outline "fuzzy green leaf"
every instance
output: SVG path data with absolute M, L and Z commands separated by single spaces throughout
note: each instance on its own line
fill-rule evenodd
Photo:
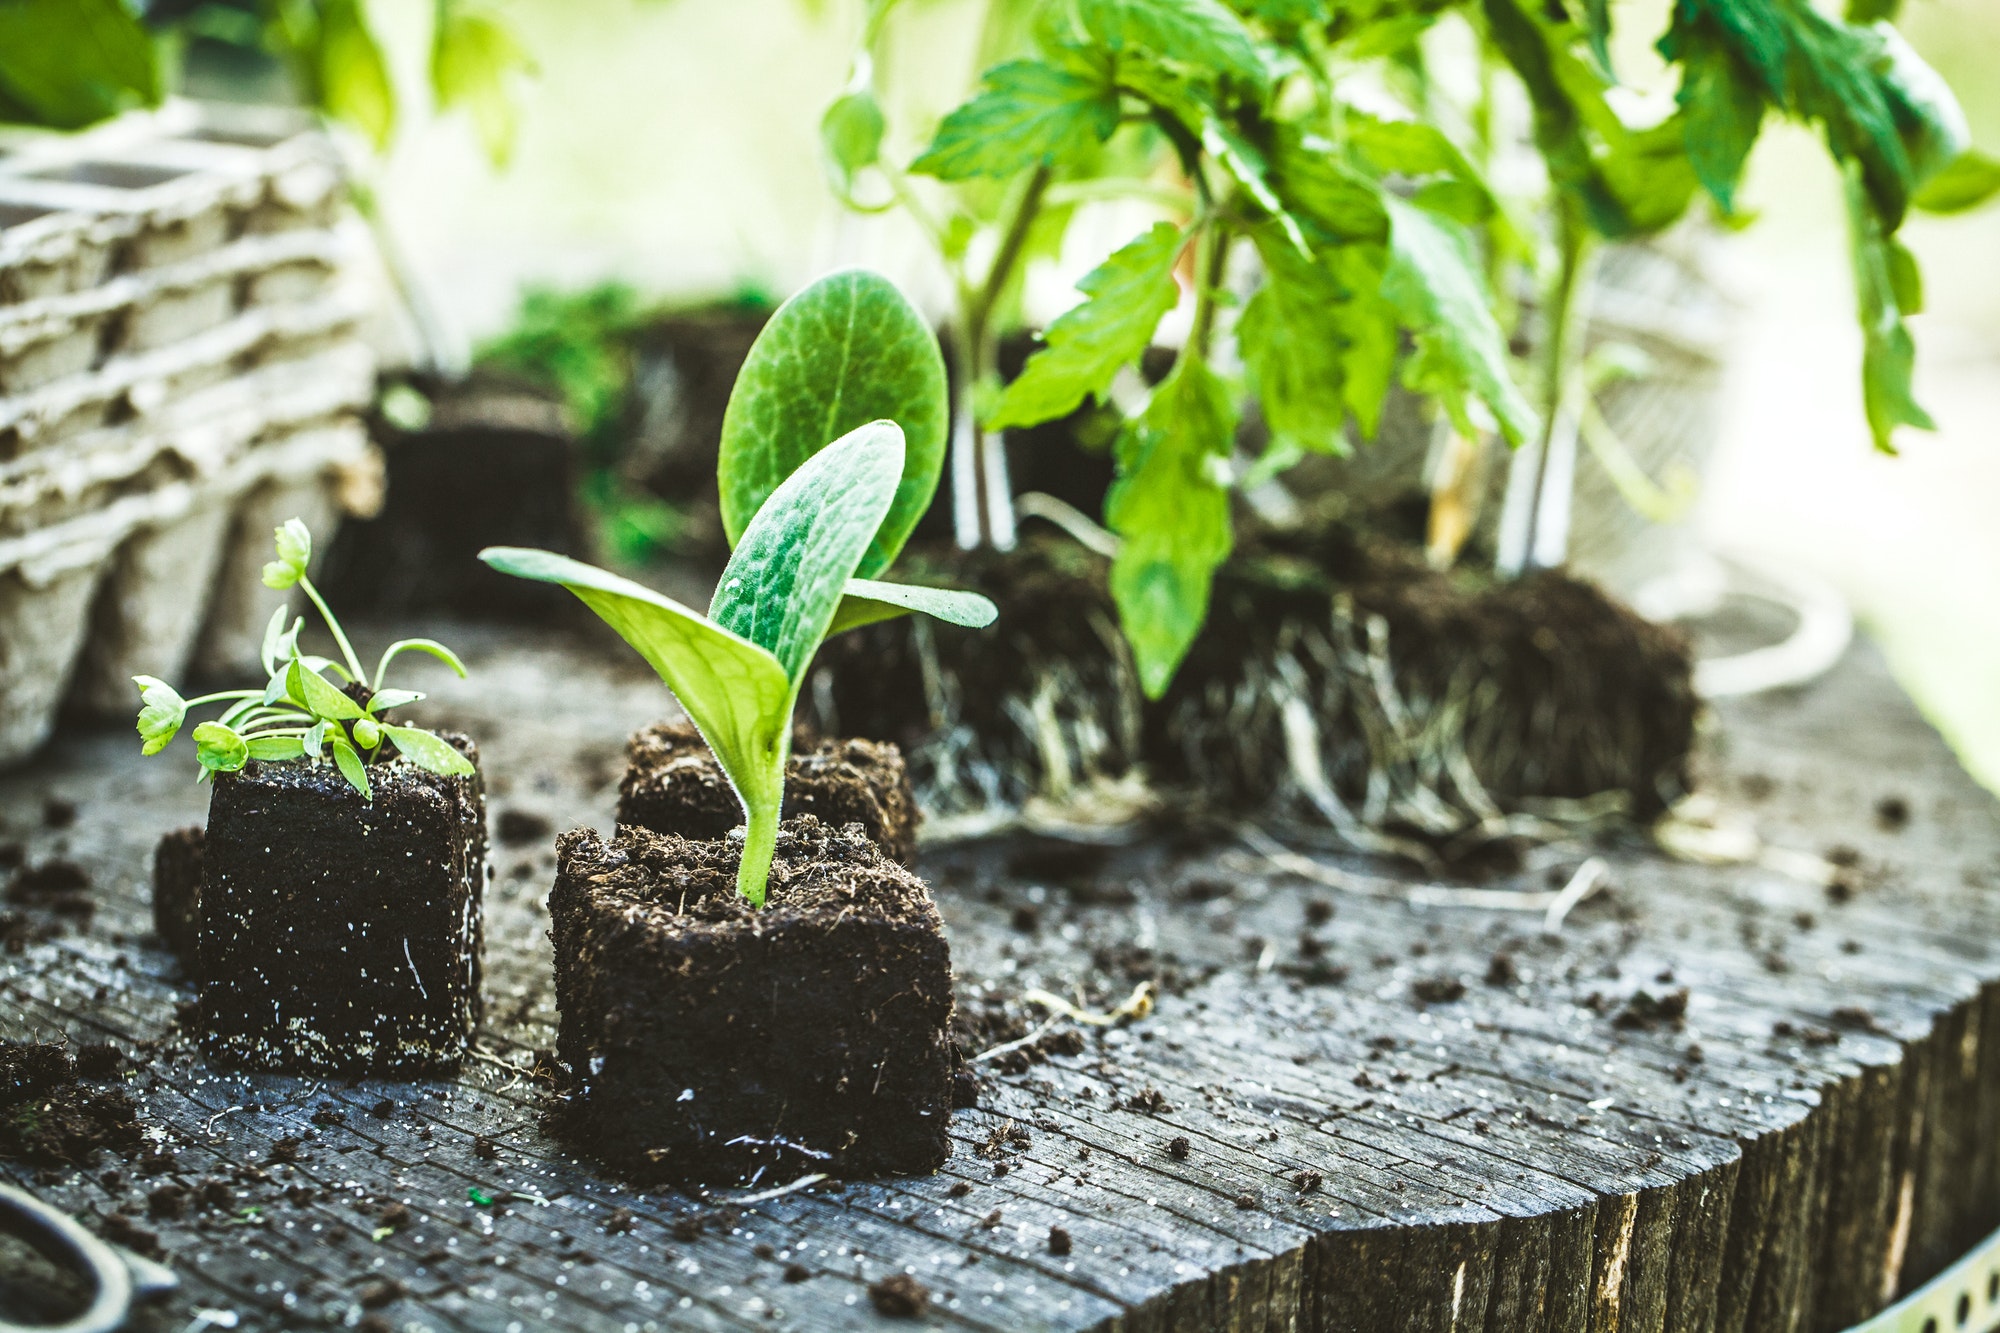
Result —
M 243 737 L 232 729 L 217 722 L 203 722 L 194 729 L 193 735 L 197 748 L 197 758 L 202 767 L 210 772 L 235 772 L 243 767 L 249 756 L 248 747 Z
M 1733 211 L 1735 190 L 1760 132 L 1766 105 L 1752 78 L 1725 43 L 1707 32 L 1692 37 L 1680 48 L 1681 80 L 1677 98 L 1683 116 L 1685 149 L 1700 182 L 1726 213 Z
M 358 129 L 378 152 L 386 149 L 392 137 L 396 115 L 396 100 L 387 62 L 367 22 L 360 0 L 319 0 L 320 18 L 316 47 L 306 55 L 311 67 L 313 101 L 327 114 Z
M 250 759 L 269 761 L 284 761 L 300 758 L 304 753 L 302 738 L 297 736 L 275 735 L 260 735 L 247 738 L 247 754 Z
M 1977 150 L 1970 149 L 1961 153 L 1929 180 L 1918 193 L 1913 201 L 1916 207 L 1932 213 L 1949 214 L 1964 212 L 1979 207 L 2000 193 L 2000 161 Z
M 794 686 L 776 657 L 765 649 L 652 590 L 608 572 L 553 553 L 517 548 L 488 548 L 479 557 L 494 569 L 514 576 L 563 585 L 601 617 L 655 668 L 707 741 L 748 812 L 756 808 L 776 812 L 782 797 L 784 765 L 788 752 Z
M 1169 377 L 1156 388 L 1144 412 L 1128 424 L 1118 444 L 1118 477 L 1106 499 L 1106 519 L 1122 540 L 1111 570 L 1111 590 L 1147 697 L 1163 695 L 1206 617 L 1213 572 L 1228 556 L 1232 543 L 1226 466 L 1234 446 L 1236 405 L 1226 383 L 1198 358 L 1184 354 Z
M 140 690 L 142 703 L 136 726 L 142 741 L 142 755 L 149 756 L 157 753 L 171 743 L 184 721 L 187 706 L 183 698 L 167 683 L 151 676 L 134 676 L 133 680 Z
M 399 753 L 420 767 L 432 772 L 450 776 L 469 776 L 476 771 L 470 761 L 456 748 L 430 731 L 419 728 L 384 724 L 381 730 L 395 745 Z
M 773 492 L 741 535 L 719 582 L 708 615 L 714 623 L 769 651 L 783 667 L 795 690 L 831 623 L 845 590 L 894 500 L 904 463 L 902 433 L 892 421 L 878 421 L 856 428 L 804 462 Z
M 826 637 L 869 624 L 917 612 L 967 628 L 983 628 L 997 620 L 998 608 L 985 596 L 967 591 L 850 578 Z
M 1467 407 L 1470 399 L 1483 403 L 1506 438 L 1516 445 L 1536 433 L 1536 414 L 1512 379 L 1506 341 L 1493 315 L 1485 285 L 1457 225 L 1389 196 L 1387 203 L 1392 223 L 1392 253 L 1383 293 L 1416 339 L 1417 349 L 1404 374 L 1411 387 L 1440 396 L 1462 433 L 1472 438 L 1478 429 Z
M 892 507 L 870 543 L 859 572 L 866 578 L 887 570 L 933 498 L 943 461 L 948 428 L 944 362 L 931 328 L 892 283 L 875 273 L 857 269 L 834 273 L 810 285 L 781 306 L 756 339 L 730 396 L 722 427 L 718 471 L 724 527 L 734 546 L 774 490 L 802 464 L 834 440 L 878 419 L 896 422 L 904 436 L 903 470 Z
M 341 734 L 334 732 L 328 736 L 336 766 L 343 776 L 365 801 L 372 801 L 372 788 L 364 766 L 358 754 L 350 742 Z
M 359 719 L 365 716 L 363 709 L 350 697 L 300 660 L 296 659 L 286 669 L 285 686 L 288 697 L 317 718 L 337 721 Z
M 1859 320 L 1864 340 L 1862 379 L 1864 407 L 1875 447 L 1884 452 L 1895 453 L 1893 433 L 1901 425 L 1927 430 L 1936 429 L 1933 419 L 1915 398 L 1913 382 L 1916 348 L 1903 319 L 1922 298 L 1912 289 L 1915 265 L 1892 236 L 1886 235 L 1867 195 L 1858 165 L 1850 165 L 1846 174 L 1850 237 Z
M 1270 78 L 1251 33 L 1240 18 L 1217 0 L 1077 0 L 1076 13 L 1087 31 L 1103 46 L 1117 53 L 1128 49 L 1205 72 L 1229 75 L 1261 88 Z
M 995 429 L 1030 426 L 1067 415 L 1091 395 L 1102 400 L 1117 372 L 1143 355 L 1161 318 L 1178 303 L 1179 290 L 1172 273 L 1186 237 L 1173 225 L 1162 221 L 1112 255 L 1078 284 L 1087 299 L 1055 320 L 1044 333 L 1044 346 L 1030 357 L 1020 376 L 1007 388 L 989 423 Z
M 1107 139 L 1118 126 L 1120 109 L 1117 87 L 1107 78 L 1034 60 L 1017 60 L 986 70 L 983 91 L 945 116 L 927 150 L 909 168 L 950 182 L 985 177 L 1008 178 L 1042 165 L 1076 159 Z

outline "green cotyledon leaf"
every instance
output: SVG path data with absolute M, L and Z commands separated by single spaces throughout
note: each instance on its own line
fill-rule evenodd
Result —
M 997 607 L 983 595 L 967 591 L 850 578 L 826 637 L 865 625 L 917 612 L 962 627 L 982 628 L 994 622 L 998 615 Z
M 815 281 L 780 307 L 756 339 L 734 386 L 724 415 L 718 464 L 722 517 L 731 544 L 736 544 L 770 495 L 803 463 L 831 442 L 872 421 L 889 420 L 900 426 L 904 438 L 902 473 L 891 508 L 872 538 L 858 573 L 870 578 L 886 570 L 931 502 L 942 466 L 947 432 L 947 400 L 943 358 L 929 325 L 892 283 L 876 273 L 854 268 Z
M 1111 591 L 1147 697 L 1163 695 L 1206 617 L 1213 573 L 1228 555 L 1232 541 L 1226 467 L 1235 439 L 1235 401 L 1226 383 L 1199 358 L 1184 353 L 1167 379 L 1156 388 L 1145 410 L 1127 426 L 1118 444 L 1118 475 L 1106 500 L 1107 523 L 1121 540 L 1110 574 Z
M 1468 399 L 1483 403 L 1510 442 L 1518 444 L 1536 433 L 1536 414 L 1511 377 L 1506 342 L 1493 316 L 1483 280 L 1471 258 L 1461 230 L 1455 224 L 1392 196 L 1385 196 L 1391 219 L 1391 260 L 1382 290 L 1416 340 L 1417 350 L 1405 372 L 1411 387 L 1440 396 L 1462 432 L 1471 437 L 1477 428 L 1467 412 Z
M 1162 221 L 1106 259 L 1078 284 L 1086 299 L 1051 323 L 1044 336 L 1044 346 L 1029 358 L 1020 376 L 1007 387 L 988 424 L 996 429 L 1031 426 L 1066 415 L 1090 396 L 1102 399 L 1120 368 L 1136 361 L 1146 349 L 1161 318 L 1178 302 L 1180 292 L 1172 273 L 1186 238 L 1182 230 Z
M 1004 178 L 1083 154 L 1107 139 L 1119 124 L 1120 106 L 1117 86 L 1108 78 L 1089 69 L 1072 69 L 1032 60 L 1016 60 L 986 70 L 981 92 L 946 115 L 926 151 L 911 164 L 910 171 L 953 182 L 980 177 Z
M 891 421 L 878 421 L 856 428 L 802 463 L 770 496 L 742 534 L 718 584 L 708 618 L 773 654 L 795 689 L 832 622 L 844 592 L 894 500 L 904 461 L 902 431 Z
M 661 676 L 703 736 L 742 803 L 752 829 L 739 870 L 739 890 L 754 904 L 761 904 L 781 805 L 795 689 L 783 666 L 771 652 L 662 595 L 614 574 L 550 552 L 518 548 L 487 548 L 479 558 L 501 573 L 565 586 L 621 635 Z

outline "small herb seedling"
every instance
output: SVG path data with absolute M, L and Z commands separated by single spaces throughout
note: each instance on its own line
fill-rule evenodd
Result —
M 260 659 L 269 680 L 264 688 L 222 691 L 187 699 L 156 676 L 134 676 L 143 703 L 136 722 L 146 756 L 157 754 L 174 740 L 192 707 L 227 703 L 219 718 L 197 724 L 192 732 L 203 777 L 241 770 L 249 760 L 279 761 L 330 756 L 341 774 L 367 800 L 373 800 L 366 764 L 386 757 L 385 742 L 410 763 L 441 775 L 464 776 L 475 771 L 465 756 L 433 732 L 384 720 L 389 711 L 423 699 L 422 693 L 386 687 L 390 663 L 411 649 L 437 657 L 463 678 L 466 670 L 452 650 L 429 638 L 397 640 L 384 651 L 372 679 L 365 673 L 346 634 L 306 574 L 312 550 L 309 529 L 296 517 L 275 530 L 276 559 L 263 566 L 263 583 L 277 591 L 297 586 L 315 606 L 343 655 L 340 662 L 303 653 L 297 648 L 304 617 L 290 621 L 286 607 L 278 607 L 265 630 Z M 331 671 L 349 686 L 336 686 L 324 673 Z
M 993 622 L 997 608 L 978 594 L 879 581 L 931 499 L 942 460 L 945 389 L 936 341 L 892 284 L 873 274 L 851 270 L 820 280 L 781 307 L 762 333 L 733 389 L 726 417 L 719 473 L 725 520 L 736 546 L 705 616 L 630 580 L 547 551 L 492 547 L 480 557 L 503 573 L 564 585 L 623 636 L 660 674 L 711 747 L 743 806 L 747 822 L 737 888 L 752 905 L 762 907 L 779 824 L 795 703 L 819 644 L 834 633 L 917 611 L 975 629 Z M 865 410 L 881 418 L 851 420 Z

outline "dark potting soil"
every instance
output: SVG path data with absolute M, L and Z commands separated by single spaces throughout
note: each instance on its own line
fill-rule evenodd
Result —
M 545 393 L 508 380 L 481 376 L 460 386 L 434 386 L 432 421 L 423 429 L 407 433 L 378 424 L 386 468 L 384 505 L 374 517 L 344 522 L 328 546 L 319 582 L 329 599 L 347 611 L 392 614 L 443 610 L 462 616 L 533 620 L 561 619 L 575 613 L 573 602 L 563 588 L 501 576 L 477 560 L 479 550 L 494 545 L 537 547 L 588 559 L 585 531 L 575 511 L 575 440 L 563 421 L 560 403 Z
M 740 842 L 694 841 L 624 826 L 608 845 L 592 830 L 574 830 L 558 839 L 558 876 L 551 896 L 560 1056 L 574 1082 L 568 1102 L 556 1119 L 559 1128 L 609 1167 L 640 1181 L 780 1180 L 813 1170 L 852 1176 L 929 1172 L 950 1156 L 947 1124 L 952 1108 L 952 973 L 940 918 L 924 884 L 852 828 L 836 830 L 805 814 L 783 824 L 764 909 L 754 911 L 734 889 Z
M 812 814 L 831 829 L 858 822 L 870 839 L 898 864 L 910 865 L 920 816 L 900 750 L 895 745 L 856 740 L 826 740 L 810 745 L 797 744 L 787 770 L 783 809 L 786 816 Z M 744 821 L 742 806 L 713 754 L 691 722 L 659 722 L 636 733 L 627 740 L 627 768 L 621 782 L 617 822 L 695 840 L 719 840 Z
M 133 1103 L 121 1089 L 97 1090 L 79 1081 L 78 1063 L 61 1045 L 0 1040 L 0 1158 L 48 1166 L 88 1166 L 101 1148 L 130 1153 L 141 1145 L 142 1135 Z
M 155 848 L 152 867 L 152 913 L 154 929 L 166 947 L 181 963 L 184 971 L 191 975 L 197 960 L 199 929 L 199 901 L 203 872 L 205 837 L 203 826 L 191 825 L 165 833 Z
M 1141 699 L 1108 590 L 1108 563 L 1068 539 L 1031 535 L 1010 554 L 920 548 L 907 558 L 908 577 L 980 589 L 1000 605 L 998 624 L 982 633 L 943 633 L 890 621 L 829 640 L 805 698 L 810 725 L 897 742 L 912 758 L 920 793 L 936 775 L 922 748 L 941 712 L 993 768 L 984 780 L 1017 802 L 1034 793 L 1052 734 L 1072 747 L 1069 778 L 1120 775 L 1141 764 L 1155 783 L 1192 790 L 1221 811 L 1257 809 L 1288 784 L 1287 700 L 1303 703 L 1331 787 L 1347 803 L 1366 800 L 1385 725 L 1459 746 L 1484 792 L 1455 794 L 1469 806 L 1625 792 L 1632 814 L 1649 817 L 1684 793 L 1697 704 L 1685 636 L 1645 620 L 1591 584 L 1554 571 L 1502 583 L 1465 572 L 1439 573 L 1386 541 L 1330 526 L 1306 533 L 1253 533 L 1217 576 L 1208 620 L 1165 699 Z M 1384 680 L 1397 697 L 1382 705 Z
M 240 774 L 217 777 L 206 831 L 198 945 L 201 1026 L 207 1054 L 222 1064 L 286 1072 L 373 1073 L 411 1076 L 450 1069 L 459 1064 L 479 1018 L 483 891 L 486 877 L 485 799 L 480 777 L 445 778 L 399 760 L 369 767 L 374 801 L 365 803 L 329 762 L 250 763 Z M 477 749 L 462 735 L 446 738 L 477 764 Z

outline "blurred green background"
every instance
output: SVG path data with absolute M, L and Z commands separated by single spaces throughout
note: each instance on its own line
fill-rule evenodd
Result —
M 844 216 L 822 184 L 815 131 L 820 109 L 841 89 L 861 15 L 857 1 L 501 0 L 493 6 L 522 35 L 540 70 L 521 90 L 521 137 L 510 168 L 492 171 L 466 123 L 411 116 L 378 181 L 385 211 L 462 339 L 482 338 L 504 327 L 529 281 L 571 286 L 616 277 L 658 296 L 709 297 L 749 287 L 784 292 L 834 264 L 868 262 L 886 269 L 938 309 L 942 285 L 902 221 Z M 1827 577 L 1848 596 L 1906 684 L 1987 784 L 2000 789 L 2000 526 L 2000 270 L 2000 208 L 1957 219 L 1914 218 L 1904 233 L 1928 275 L 1928 310 L 1913 323 L 1920 347 L 1919 395 L 1940 423 L 1937 434 L 1906 433 L 1900 459 L 1873 453 L 1862 418 L 1856 369 L 1859 356 L 1836 175 L 1803 130 L 1766 131 L 1745 196 L 1760 224 L 1725 245 L 1722 276 L 1743 303 L 1723 440 L 1696 522 L 1717 546 L 1752 552 Z M 974 66 L 974 3 L 911 0 L 885 60 L 895 126 L 921 133 L 966 85 Z M 1958 89 L 1979 145 L 2000 150 L 2000 8 L 1993 0 L 1908 0 L 1901 24 L 1914 45 Z M 410 88 L 421 84 L 425 6 L 378 3 L 371 10 Z M 1643 87 L 1665 3 L 1619 4 L 1624 69 Z

